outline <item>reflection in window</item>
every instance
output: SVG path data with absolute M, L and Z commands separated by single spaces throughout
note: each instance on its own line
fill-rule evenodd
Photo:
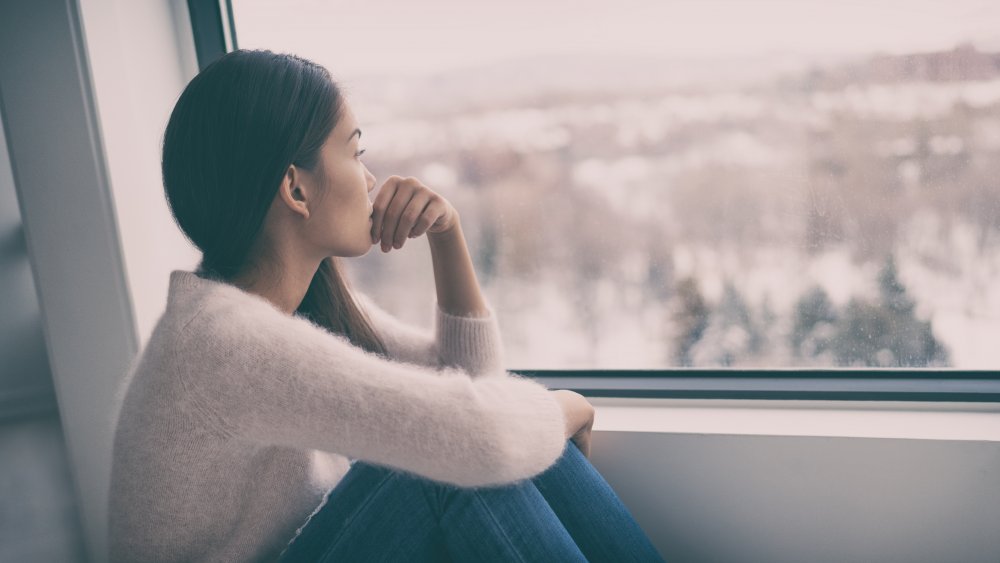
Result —
M 845 6 L 824 2 L 512 2 L 487 5 L 457 1 L 345 3 L 234 1 L 240 47 L 294 52 L 326 65 L 342 85 L 365 131 L 367 165 L 381 181 L 392 174 L 413 175 L 450 199 L 460 211 L 480 280 L 500 319 L 510 369 L 665 368 L 679 366 L 798 367 L 838 366 L 997 367 L 1000 351 L 991 341 L 1000 331 L 1000 98 L 1000 34 L 986 23 L 1000 21 L 1000 8 L 979 2 L 952 2 L 914 9 L 912 3 L 884 2 Z M 386 256 L 378 249 L 348 263 L 355 285 L 407 321 L 427 323 L 434 286 L 426 242 L 413 241 Z

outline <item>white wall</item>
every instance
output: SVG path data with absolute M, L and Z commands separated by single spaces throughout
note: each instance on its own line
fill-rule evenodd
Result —
M 0 3 L 0 103 L 10 162 L 9 172 L 16 190 L 49 363 L 89 553 L 93 562 L 106 560 L 106 524 L 112 438 L 122 380 L 165 306 L 168 275 L 172 269 L 194 267 L 198 255 L 173 223 L 164 198 L 159 168 L 160 141 L 166 119 L 184 85 L 197 72 L 184 0 L 35 0 Z M 8 239 L 11 250 L 17 245 L 19 232 L 13 231 Z
M 80 0 L 81 13 L 111 185 L 140 341 L 145 343 L 165 306 L 169 270 L 177 268 L 194 268 L 200 255 L 181 233 L 171 217 L 164 194 L 160 172 L 160 150 L 163 133 L 171 110 L 182 89 L 198 71 L 186 6 L 184 0 Z
M 164 194 L 160 172 L 160 151 L 163 132 L 171 110 L 182 89 L 198 70 L 185 1 L 181 0 L 80 0 L 83 37 L 89 58 L 95 99 L 124 261 L 126 278 L 141 346 L 145 345 L 158 318 L 165 308 L 169 271 L 178 268 L 192 269 L 200 254 L 183 236 L 171 217 Z M 106 505 L 84 506 L 93 561 L 102 561 L 106 556 Z M 118 413 L 117 396 L 102 397 L 103 403 L 89 406 L 104 412 Z M 102 449 L 100 471 L 110 476 L 110 449 Z M 110 446 L 113 435 L 113 424 L 101 429 L 101 446 Z M 107 496 L 108 482 L 92 483 L 101 491 L 93 497 L 103 503 Z M 115 383 L 117 392 L 122 381 L 123 372 Z
M 114 212 L 108 185 L 103 147 L 92 96 L 86 51 L 81 41 L 78 9 L 74 0 L 36 0 L 32 2 L 0 2 L 0 101 L 12 174 L 22 217 L 25 239 L 40 310 L 43 333 L 83 525 L 96 555 L 102 549 L 109 452 L 109 397 L 113 396 L 116 382 L 138 347 L 131 303 L 128 298 Z
M 0 421 L 14 417 L 54 411 L 55 399 L 35 285 L 31 273 L 21 217 L 4 132 L 0 115 L 0 292 L 4 296 L 0 301 Z
M 1000 403 L 948 403 L 754 400 L 637 399 L 593 398 L 596 410 L 591 460 L 615 490 L 667 561 L 690 563 L 732 562 L 745 563 L 996 563 L 1000 557 Z

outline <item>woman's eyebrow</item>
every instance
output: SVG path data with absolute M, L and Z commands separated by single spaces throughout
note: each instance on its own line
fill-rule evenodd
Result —
M 358 128 L 352 132 L 352 134 L 348 137 L 347 142 L 350 142 L 352 138 L 353 138 L 355 134 L 359 136 L 359 140 L 361 135 L 361 130 Z

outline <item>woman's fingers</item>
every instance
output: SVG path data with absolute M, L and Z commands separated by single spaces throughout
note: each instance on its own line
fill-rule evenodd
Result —
M 573 441 L 583 454 L 583 457 L 590 458 L 590 438 L 593 427 L 593 425 L 588 424 L 573 436 Z
M 384 252 L 393 246 L 396 228 L 404 211 L 415 194 L 415 190 L 405 182 L 401 182 L 397 187 L 396 192 L 389 204 L 384 216 L 382 224 L 381 245 Z
M 583 455 L 589 459 L 590 451 L 591 432 L 589 430 L 585 432 L 582 431 L 578 433 L 571 438 Z
M 444 204 L 439 198 L 430 198 L 426 207 L 412 228 L 409 235 L 410 238 L 416 238 L 424 234 L 440 217 L 443 213 Z
M 372 229 L 373 243 L 377 243 L 382 237 L 383 223 L 386 211 L 397 190 L 398 187 L 403 178 L 393 175 L 388 178 L 379 189 L 378 193 L 373 201 L 373 209 L 372 218 L 373 222 Z
M 382 188 L 390 187 L 389 182 L 394 182 L 390 185 L 393 189 L 385 191 L 391 192 L 383 198 L 384 193 L 380 192 L 372 206 L 379 215 L 379 225 L 375 225 L 373 219 L 373 227 L 381 245 L 383 251 L 387 251 L 394 243 L 395 230 L 403 211 L 416 191 L 416 181 L 412 178 L 401 178 L 393 176 Z M 381 208 L 382 212 L 378 213 Z
M 449 203 L 441 196 L 419 182 L 416 178 L 392 176 L 384 182 L 373 202 L 371 241 L 381 244 L 384 253 L 391 248 L 401 249 L 407 238 L 415 238 L 425 233 L 441 220 L 453 221 Z
M 417 222 L 423 215 L 431 199 L 430 195 L 427 190 L 417 190 L 414 194 L 401 214 L 393 235 L 393 247 L 398 249 L 402 247 Z

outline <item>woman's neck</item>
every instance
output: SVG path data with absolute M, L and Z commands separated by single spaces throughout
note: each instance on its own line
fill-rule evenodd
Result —
M 294 314 L 301 304 L 319 267 L 319 263 L 309 262 L 290 263 L 286 260 L 281 264 L 272 264 L 254 267 L 230 280 L 233 285 L 245 291 L 259 296 L 269 301 L 282 311 L 290 315 Z

